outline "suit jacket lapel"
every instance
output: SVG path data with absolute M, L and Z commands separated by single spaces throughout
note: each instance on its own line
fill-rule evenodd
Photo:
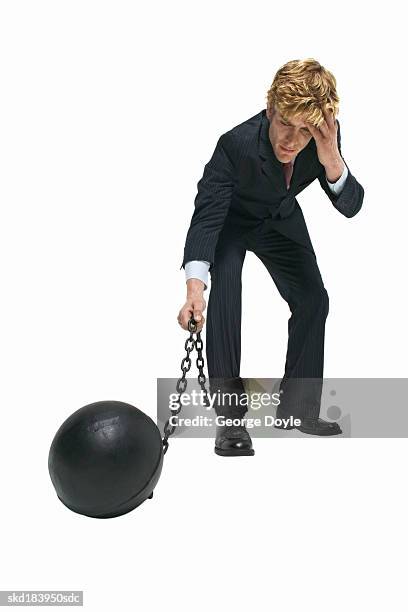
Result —
M 266 115 L 266 111 L 264 109 L 261 114 L 261 121 L 259 137 L 258 150 L 261 161 L 261 171 L 266 175 L 275 191 L 283 194 L 284 195 L 287 191 L 283 169 L 283 165 L 275 156 L 269 137 L 269 121 Z

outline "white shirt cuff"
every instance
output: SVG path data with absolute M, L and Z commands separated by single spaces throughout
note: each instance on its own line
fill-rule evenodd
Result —
M 326 181 L 330 189 L 335 195 L 339 195 L 341 192 L 348 175 L 348 169 L 345 163 L 343 162 L 344 163 L 344 167 L 343 172 L 339 179 L 334 183 L 330 183 L 327 179 L 327 177 L 326 176 Z
M 204 283 L 204 290 L 206 290 L 208 285 L 208 273 L 210 266 L 210 262 L 197 260 L 193 260 L 185 263 L 185 277 L 186 281 L 191 278 L 196 278 L 200 280 Z

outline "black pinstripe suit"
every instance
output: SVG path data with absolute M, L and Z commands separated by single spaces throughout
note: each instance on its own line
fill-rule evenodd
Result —
M 329 302 L 303 215 L 295 196 L 317 178 L 321 186 L 337 210 L 347 217 L 353 217 L 362 207 L 364 190 L 348 169 L 348 176 L 339 197 L 332 193 L 326 181 L 325 169 L 318 159 L 315 140 L 311 139 L 306 147 L 296 157 L 290 186 L 287 190 L 282 164 L 276 157 L 269 139 L 269 121 L 264 110 L 225 133 L 221 136 L 199 182 L 194 211 L 186 238 L 182 268 L 189 260 L 204 260 L 210 262 L 211 288 L 208 303 L 206 343 L 207 365 L 212 390 L 218 389 L 221 378 L 225 389 L 243 390 L 240 374 L 241 340 L 241 273 L 246 250 L 253 251 L 265 265 L 282 297 L 287 301 L 292 314 L 288 323 L 288 347 L 284 375 L 281 385 L 283 392 L 280 409 L 281 415 L 314 416 L 319 415 L 324 353 L 324 331 Z M 246 408 L 231 408 L 230 414 L 243 414 Z M 338 146 L 341 154 L 340 126 L 338 121 Z

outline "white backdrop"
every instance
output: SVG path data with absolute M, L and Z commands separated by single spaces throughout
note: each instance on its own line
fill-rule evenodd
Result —
M 350 608 L 402 610 L 406 595 L 402 580 L 407 539 L 405 483 L 407 454 L 406 439 L 380 440 L 254 440 L 255 457 L 226 459 L 213 454 L 213 439 L 173 441 L 153 498 L 128 515 L 103 522 L 72 514 L 57 499 L 47 472 L 48 449 L 56 429 L 74 410 L 95 400 L 114 399 L 130 402 L 156 418 L 156 377 L 178 377 L 186 336 L 175 319 L 185 299 L 184 271 L 180 269 L 197 183 L 220 135 L 265 108 L 265 96 L 277 69 L 289 59 L 314 57 L 335 74 L 338 86 L 343 158 L 366 191 L 363 207 L 356 217 L 348 220 L 335 210 L 317 181 L 299 196 L 330 301 L 326 330 L 325 377 L 406 377 L 406 243 L 407 207 L 404 193 L 406 68 L 405 33 L 400 2 L 376 5 L 291 2 L 289 7 L 256 0 L 252 2 L 98 2 L 74 1 L 2 2 L 0 12 L 1 127 L 1 424 L 0 589 L 84 589 L 85 610 L 152 611 L 166 606 L 182 611 L 267 609 L 340 612 Z M 278 377 L 283 374 L 289 311 L 261 262 L 248 252 L 243 271 L 242 377 Z

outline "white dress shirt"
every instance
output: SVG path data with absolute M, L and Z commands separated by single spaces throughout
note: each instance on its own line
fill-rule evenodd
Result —
M 208 285 L 208 273 L 210 265 L 210 262 L 198 260 L 192 260 L 185 263 L 185 277 L 186 281 L 191 278 L 195 278 L 201 280 L 204 284 L 204 290 L 206 290 Z M 329 187 L 335 195 L 339 195 L 342 190 L 348 174 L 348 168 L 344 162 L 344 168 L 341 176 L 335 183 L 331 183 L 326 179 Z

